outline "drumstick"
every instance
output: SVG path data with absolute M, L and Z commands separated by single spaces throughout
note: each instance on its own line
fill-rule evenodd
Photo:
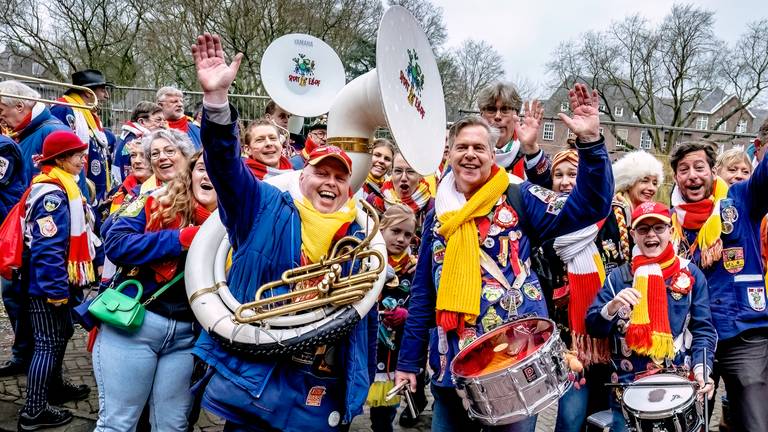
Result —
M 703 399 L 704 429 L 705 431 L 709 431 L 709 424 L 708 407 L 709 401 L 705 392 Z M 706 385 L 708 379 L 707 368 L 707 349 L 705 346 L 703 349 L 703 379 Z
M 691 382 L 686 382 L 674 381 L 672 382 L 647 382 L 625 383 L 605 383 L 605 386 L 612 387 L 686 387 L 684 386 L 693 387 L 698 387 L 697 383 Z

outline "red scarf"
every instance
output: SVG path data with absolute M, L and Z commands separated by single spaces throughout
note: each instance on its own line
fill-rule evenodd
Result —
M 685 216 L 682 222 L 682 227 L 686 229 L 695 230 L 699 230 L 711 215 L 715 205 L 715 200 L 709 197 L 700 201 L 692 203 L 684 202 L 674 205 L 685 211 Z M 718 181 L 714 181 L 713 184 L 712 196 L 718 196 Z
M 627 346 L 639 354 L 648 355 L 657 358 L 672 358 L 674 354 L 674 347 L 668 313 L 667 291 L 665 281 L 674 278 L 680 271 L 680 259 L 676 256 L 671 242 L 659 256 L 651 258 L 637 253 L 633 256 L 631 265 L 634 276 L 633 287 L 641 292 L 640 302 L 632 311 L 626 337 Z M 656 263 L 661 269 L 661 274 L 652 270 L 655 266 L 645 267 Z
M 174 120 L 168 120 L 168 126 L 172 129 L 174 129 L 182 131 L 186 133 L 189 129 L 189 124 L 188 120 L 186 116 L 182 116 L 180 119 Z
M 292 170 L 292 164 L 285 156 L 281 156 L 279 160 L 277 168 L 270 167 L 252 158 L 244 158 L 245 164 L 258 179 L 263 180 Z
M 154 205 L 155 199 L 151 196 L 145 204 L 147 223 L 145 231 L 150 232 L 159 231 L 165 229 L 181 229 L 181 216 L 177 216 L 175 220 L 169 224 L 165 224 L 158 218 L 150 221 L 152 213 L 151 209 Z M 160 283 L 169 281 L 176 275 L 179 262 L 179 258 L 175 258 L 158 263 L 150 264 L 150 266 L 155 272 L 156 281 Z M 212 213 L 195 201 L 194 221 L 194 225 L 201 225 Z M 160 208 L 154 210 L 155 212 L 160 211 Z
M 21 122 L 21 123 L 14 128 L 13 131 L 16 135 L 22 131 L 31 123 L 32 119 L 32 112 L 30 111 Z
M 304 161 L 306 162 L 309 158 L 309 156 L 312 152 L 313 151 L 319 147 L 312 139 L 311 136 L 307 136 L 305 140 L 305 145 L 303 149 L 301 151 L 301 155 Z

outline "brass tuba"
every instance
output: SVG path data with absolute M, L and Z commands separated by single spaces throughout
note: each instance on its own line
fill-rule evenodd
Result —
M 227 283 L 225 265 L 231 246 L 216 212 L 203 224 L 189 250 L 186 263 L 186 289 L 191 306 L 198 320 L 211 336 L 230 349 L 251 355 L 285 355 L 313 346 L 334 342 L 345 336 L 375 306 L 386 278 L 386 248 L 379 230 L 379 219 L 375 209 L 361 199 L 355 220 L 365 232 L 342 238 L 320 262 L 284 271 L 280 279 L 260 286 L 253 298 L 241 303 L 232 294 Z M 308 116 L 318 115 L 328 109 L 328 142 L 344 149 L 352 160 L 352 191 L 359 189 L 371 166 L 370 141 L 377 127 L 388 126 L 404 156 L 415 169 L 425 175 L 435 171 L 442 156 L 445 128 L 445 110 L 442 86 L 435 59 L 426 37 L 416 21 L 406 9 L 394 5 L 383 15 L 377 39 L 377 68 L 357 78 L 343 87 L 335 98 L 328 97 L 332 89 L 299 89 L 294 78 L 286 79 L 286 66 L 262 66 L 262 71 L 273 71 L 281 85 L 269 85 L 272 99 L 291 112 Z M 283 57 L 296 58 L 296 47 L 301 47 L 305 59 L 308 47 L 324 47 L 324 43 L 309 35 L 287 35 Z M 298 187 L 299 171 L 267 179 L 270 183 L 300 199 Z M 310 107 L 313 113 L 296 112 L 303 106 Z M 317 58 L 334 59 L 326 53 L 317 53 Z M 327 82 L 324 77 L 315 75 L 321 84 Z M 319 74 L 323 68 L 318 67 L 313 73 Z M 266 58 L 280 58 L 272 53 Z

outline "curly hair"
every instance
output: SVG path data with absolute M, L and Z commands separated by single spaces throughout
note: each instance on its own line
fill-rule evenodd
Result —
M 148 226 L 152 226 L 156 224 L 165 227 L 171 225 L 180 217 L 180 227 L 184 227 L 193 222 L 195 209 L 195 199 L 192 187 L 192 172 L 196 163 L 202 155 L 202 152 L 197 152 L 191 158 L 185 169 L 179 172 L 176 177 L 167 184 L 158 194 L 151 210 L 151 215 Z

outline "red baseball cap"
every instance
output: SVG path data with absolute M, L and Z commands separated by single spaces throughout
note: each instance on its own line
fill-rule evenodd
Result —
M 46 136 L 43 143 L 42 150 L 42 156 L 39 162 L 44 162 L 54 160 L 55 158 L 67 153 L 88 150 L 88 144 L 81 141 L 80 138 L 71 131 L 67 130 L 56 130 Z
M 632 226 L 633 230 L 641 221 L 648 219 L 657 219 L 667 224 L 671 224 L 670 210 L 667 206 L 658 202 L 650 201 L 641 204 L 635 208 L 632 214 Z
M 346 168 L 349 173 L 351 173 L 352 167 L 352 161 L 348 155 L 341 148 L 330 145 L 322 146 L 315 149 L 309 154 L 309 157 L 305 165 L 311 165 L 316 166 L 321 161 L 329 157 L 339 160 Z

